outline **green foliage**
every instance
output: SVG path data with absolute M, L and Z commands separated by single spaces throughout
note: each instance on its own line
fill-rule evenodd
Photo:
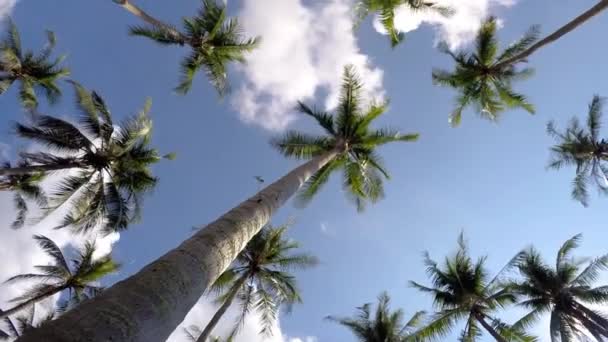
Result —
M 456 100 L 456 107 L 451 114 L 449 121 L 454 126 L 459 126 L 463 110 L 472 105 L 482 118 L 497 122 L 501 113 L 507 109 L 522 108 L 531 114 L 535 112 L 533 105 L 529 103 L 526 97 L 512 89 L 512 82 L 525 79 L 532 75 L 533 70 L 528 68 L 518 69 L 515 64 L 520 61 L 505 64 L 509 59 L 530 46 L 537 40 L 539 32 L 537 27 L 533 27 L 520 39 L 505 49 L 502 53 L 498 53 L 498 42 L 496 38 L 496 22 L 495 18 L 489 18 L 482 26 L 477 34 L 474 51 L 468 52 L 451 52 L 445 43 L 440 45 L 440 50 L 450 56 L 455 61 L 455 68 L 452 72 L 439 69 L 433 70 L 432 77 L 435 84 L 454 88 L 458 93 Z
M 300 159 L 310 159 L 335 150 L 339 154 L 312 176 L 302 187 L 296 198 L 300 205 L 305 205 L 315 196 L 334 171 L 344 170 L 343 186 L 347 195 L 352 199 L 359 211 L 363 210 L 367 202 L 376 202 L 384 196 L 383 179 L 390 177 L 375 149 L 382 145 L 395 142 L 407 142 L 417 140 L 419 134 L 402 134 L 396 130 L 389 128 L 375 130 L 370 127 L 373 121 L 382 115 L 388 107 L 386 103 L 374 103 L 364 109 L 362 104 L 363 100 L 361 92 L 362 85 L 352 66 L 345 67 L 339 103 L 333 115 L 299 102 L 297 108 L 301 113 L 314 119 L 321 127 L 325 134 L 321 136 L 315 136 L 295 131 L 288 131 L 282 136 L 272 140 L 270 144 L 285 156 Z
M 566 241 L 557 253 L 555 267 L 551 267 L 545 263 L 537 251 L 532 248 L 528 249 L 518 263 L 517 267 L 523 279 L 511 285 L 512 289 L 521 299 L 519 305 L 530 311 L 513 326 L 520 328 L 527 328 L 536 322 L 543 314 L 550 313 L 551 317 L 550 327 L 552 340 L 561 342 L 578 341 L 589 334 L 599 341 L 605 340 L 608 336 L 608 316 L 594 309 L 589 308 L 588 304 L 598 304 L 602 305 L 608 303 L 608 286 L 593 287 L 594 283 L 598 280 L 600 272 L 608 270 L 608 255 L 604 255 L 588 262 L 584 259 L 572 257 L 572 253 L 579 245 L 582 236 L 579 234 Z
M 367 342 L 398 342 L 405 341 L 421 322 L 425 313 L 421 311 L 414 314 L 409 321 L 404 322 L 404 312 L 400 309 L 393 311 L 390 308 L 390 297 L 384 292 L 378 298 L 378 303 L 376 307 L 375 313 L 372 317 L 371 308 L 371 303 L 367 303 L 357 309 L 356 315 L 352 317 L 342 317 L 328 316 L 326 319 L 348 328 L 356 337 L 358 341 Z
M 258 46 L 260 38 L 244 38 L 244 33 L 236 18 L 226 18 L 226 7 L 213 0 L 203 0 L 203 5 L 196 16 L 183 19 L 183 31 L 181 32 L 169 25 L 164 24 L 155 26 L 151 25 L 133 27 L 130 32 L 133 35 L 146 37 L 164 45 L 187 45 L 191 47 L 191 52 L 181 61 L 181 70 L 182 76 L 179 84 L 175 89 L 178 93 L 185 94 L 190 90 L 195 74 L 201 70 L 221 95 L 225 94 L 229 89 L 227 77 L 227 65 L 232 62 L 245 63 L 245 53 L 250 52 Z
M 5 37 L 0 43 L 0 71 L 2 74 L 0 77 L 0 94 L 4 93 L 15 81 L 20 81 L 19 94 L 20 100 L 24 107 L 31 109 L 38 107 L 38 100 L 37 93 L 42 91 L 50 103 L 55 103 L 61 95 L 61 91 L 57 85 L 58 80 L 69 75 L 69 70 L 60 66 L 63 57 L 51 59 L 52 51 L 56 42 L 55 36 L 53 32 L 47 31 L 47 44 L 40 53 L 36 54 L 31 51 L 23 51 L 20 36 L 17 28 L 13 21 L 9 19 L 7 22 L 7 32 Z
M 548 122 L 547 131 L 558 143 L 551 148 L 552 157 L 548 167 L 559 170 L 562 166 L 571 165 L 576 166 L 576 173 L 573 183 L 572 197 L 587 207 L 589 196 L 587 186 L 591 184 L 597 185 L 599 193 L 608 194 L 608 181 L 606 177 L 607 167 L 603 164 L 608 158 L 608 143 L 603 139 L 599 138 L 601 123 L 602 111 L 604 100 L 596 95 L 589 105 L 586 125 L 582 126 L 577 118 L 572 119 L 565 131 L 561 132 L 556 128 L 554 122 Z
M 16 229 L 21 228 L 25 224 L 28 208 L 27 200 L 34 201 L 40 206 L 45 206 L 47 202 L 46 196 L 39 183 L 44 179 L 45 174 L 41 172 L 34 173 L 15 175 L 9 175 L 0 177 L 0 191 L 9 191 L 13 192 L 13 199 L 17 215 L 16 219 L 12 224 L 12 228 Z M 2 168 L 11 168 L 11 164 L 7 162 L 2 165 Z M 22 162 L 17 165 L 17 167 L 27 166 Z

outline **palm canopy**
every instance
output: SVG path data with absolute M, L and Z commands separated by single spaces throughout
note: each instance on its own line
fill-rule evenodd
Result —
M 156 20 L 156 25 L 150 23 L 144 26 L 136 26 L 131 28 L 131 35 L 146 37 L 164 45 L 188 45 L 192 49 L 189 55 L 182 60 L 181 67 L 182 77 L 180 83 L 175 89 L 180 93 L 186 93 L 190 90 L 195 74 L 202 69 L 211 83 L 221 95 L 228 91 L 227 72 L 228 64 L 232 62 L 245 63 L 245 54 L 253 50 L 259 44 L 259 38 L 245 38 L 242 28 L 236 18 L 227 18 L 225 5 L 219 4 L 214 0 L 203 0 L 203 5 L 195 17 L 183 18 L 183 32 L 169 25 L 163 24 Z
M 302 302 L 295 277 L 290 271 L 308 268 L 317 264 L 317 259 L 311 255 L 295 252 L 301 245 L 297 242 L 285 237 L 288 225 L 277 227 L 267 226 L 252 238 L 230 267 L 214 283 L 212 290 L 219 294 L 217 302 L 224 303 L 233 291 L 237 291 L 237 300 L 240 305 L 240 315 L 231 336 L 235 336 L 241 327 L 247 315 L 254 310 L 259 314 L 261 327 L 260 334 L 272 335 L 272 326 L 276 320 L 279 309 L 282 305 L 286 305 L 289 312 L 292 304 Z
M 395 47 L 404 40 L 405 35 L 395 27 L 395 20 L 396 12 L 399 7 L 406 7 L 411 10 L 416 11 L 433 11 L 443 16 L 450 16 L 454 11 L 450 8 L 433 2 L 421 0 L 359 0 L 355 6 L 355 13 L 357 22 L 361 21 L 371 13 L 376 13 L 380 21 L 390 40 L 391 46 Z
M 77 252 L 77 257 L 71 260 L 71 266 L 59 247 L 50 239 L 41 235 L 35 235 L 34 238 L 39 245 L 52 260 L 52 264 L 34 266 L 39 273 L 19 274 L 8 279 L 5 283 L 12 283 L 22 281 L 35 281 L 39 283 L 11 301 L 20 303 L 14 308 L 24 308 L 50 297 L 59 292 L 68 291 L 68 302 L 75 303 L 94 296 L 103 289 L 97 284 L 101 278 L 118 270 L 119 265 L 113 261 L 109 255 L 94 259 L 93 256 L 96 250 L 94 242 L 86 242 L 82 249 Z M 3 313 L 15 311 L 11 309 Z
M 271 144 L 285 156 L 300 159 L 310 159 L 328 152 L 338 150 L 338 155 L 312 176 L 302 187 L 297 196 L 297 200 L 303 205 L 311 200 L 328 180 L 332 173 L 340 169 L 344 170 L 343 185 L 345 191 L 354 202 L 359 210 L 363 210 L 368 201 L 373 203 L 384 197 L 383 178 L 389 179 L 389 172 L 384 166 L 381 158 L 375 151 L 377 147 L 390 143 L 416 141 L 419 134 L 402 134 L 393 128 L 374 129 L 370 127 L 371 123 L 385 112 L 388 106 L 387 102 L 373 104 L 365 109 L 362 103 L 362 85 L 352 66 L 345 67 L 339 103 L 333 115 L 327 112 L 318 110 L 300 102 L 297 108 L 300 112 L 315 119 L 325 132 L 321 137 L 289 130 L 282 137 L 271 140 Z
M 15 220 L 12 224 L 12 228 L 21 228 L 25 223 L 26 217 L 28 210 L 28 205 L 26 200 L 33 200 L 40 206 L 45 206 L 47 202 L 46 200 L 46 196 L 39 183 L 44 179 L 45 175 L 43 172 L 34 172 L 34 173 L 10 175 L 0 177 L 0 191 L 12 191 L 14 194 L 13 199 L 17 212 L 17 216 Z M 5 162 L 2 167 L 7 168 L 11 168 L 11 164 L 9 162 Z M 27 166 L 23 162 L 17 165 L 18 167 Z
M 456 107 L 450 115 L 450 123 L 454 126 L 459 125 L 463 110 L 469 106 L 474 106 L 478 114 L 483 118 L 495 121 L 499 119 L 500 113 L 507 109 L 521 108 L 532 114 L 535 112 L 533 105 L 529 102 L 525 96 L 514 91 L 511 82 L 525 79 L 532 75 L 533 70 L 529 68 L 520 69 L 515 66 L 518 61 L 506 63 L 512 57 L 525 50 L 538 39 L 539 32 L 538 27 L 534 26 L 521 38 L 509 46 L 500 53 L 496 34 L 497 24 L 495 18 L 489 18 L 482 25 L 476 37 L 474 50 L 470 52 L 453 52 L 444 44 L 440 44 L 441 51 L 449 55 L 455 61 L 455 67 L 453 71 L 434 69 L 432 75 L 433 83 L 454 88 L 458 93 L 456 100 Z
M 37 320 L 36 317 L 35 303 L 27 312 L 15 318 L 16 323 L 10 317 L 6 317 L 3 319 L 4 325 L 3 329 L 0 329 L 0 341 L 4 341 L 13 340 L 21 336 L 25 332 L 31 329 L 34 329 L 43 324 L 55 318 L 55 312 L 51 312 L 45 316 Z
M 20 82 L 19 96 L 22 103 L 26 108 L 35 108 L 38 104 L 38 99 L 36 93 L 39 90 L 44 93 L 49 102 L 55 103 L 61 94 L 60 89 L 55 82 L 69 74 L 68 69 L 60 66 L 63 57 L 51 59 L 51 54 L 56 42 L 54 33 L 47 30 L 47 44 L 38 55 L 31 51 L 23 51 L 20 36 L 17 28 L 13 21 L 9 19 L 7 22 L 7 32 L 6 36 L 0 43 L 0 94 L 4 93 L 16 80 Z
M 524 256 L 518 264 L 518 268 L 523 279 L 513 284 L 513 290 L 524 299 L 518 304 L 531 311 L 517 322 L 515 326 L 526 327 L 536 322 L 542 314 L 551 313 L 550 328 L 552 341 L 579 341 L 582 337 L 591 335 L 598 341 L 604 341 L 608 336 L 608 317 L 594 309 L 589 308 L 588 304 L 605 305 L 608 301 L 608 286 L 592 287 L 598 279 L 601 271 L 608 269 L 608 255 L 604 255 L 589 262 L 585 259 L 572 257 L 572 252 L 580 245 L 581 235 L 577 235 L 563 243 L 558 252 L 554 268 L 545 263 L 537 251 L 531 248 L 525 252 Z
M 103 99 L 95 92 L 90 92 L 74 82 L 77 97 L 77 105 L 80 112 L 79 118 L 80 128 L 64 120 L 46 115 L 37 115 L 31 125 L 17 124 L 16 131 L 19 136 L 45 146 L 48 151 L 44 152 L 22 153 L 23 161 L 33 169 L 52 170 L 70 169 L 79 170 L 64 177 L 56 189 L 50 194 L 47 214 L 69 202 L 70 210 L 57 228 L 69 226 L 76 232 L 85 232 L 101 225 L 103 234 L 126 229 L 129 223 L 138 218 L 143 195 L 154 188 L 158 180 L 151 173 L 150 166 L 165 157 L 172 158 L 172 154 L 161 156 L 157 150 L 149 147 L 152 129 L 152 122 L 148 115 L 150 108 L 150 101 L 146 102 L 143 110 L 138 114 L 116 125 Z
M 465 320 L 465 326 L 460 335 L 460 341 L 472 342 L 477 340 L 481 335 L 482 327 L 500 341 L 535 341 L 534 337 L 529 336 L 520 329 L 515 329 L 500 321 L 494 314 L 498 310 L 503 308 L 515 302 L 515 295 L 507 288 L 503 287 L 501 277 L 502 273 L 514 265 L 520 256 L 515 257 L 491 280 L 485 265 L 486 257 L 482 257 L 475 261 L 471 258 L 462 233 L 458 240 L 458 250 L 454 256 L 446 258 L 442 268 L 426 254 L 425 258 L 426 270 L 432 282 L 431 286 L 425 286 L 415 282 L 409 282 L 413 287 L 423 292 L 432 295 L 437 309 L 428 324 L 413 334 L 416 341 L 425 341 L 447 336 L 452 330 L 458 321 Z
M 371 307 L 371 303 L 367 303 L 357 309 L 356 315 L 352 317 L 342 317 L 328 316 L 327 319 L 337 323 L 349 329 L 356 337 L 359 342 L 400 342 L 405 341 L 408 337 L 420 323 L 425 313 L 421 311 L 413 315 L 408 322 L 404 322 L 404 312 L 400 309 L 393 311 L 390 308 L 390 298 L 385 291 L 378 298 L 378 303 L 374 314 L 372 316 Z
M 585 125 L 581 125 L 580 121 L 576 118 L 572 119 L 565 131 L 561 132 L 556 128 L 554 122 L 548 122 L 547 131 L 550 136 L 554 137 L 557 143 L 551 148 L 552 158 L 548 167 L 558 169 L 566 165 L 576 165 L 576 174 L 573 183 L 572 197 L 587 207 L 589 196 L 587 186 L 591 183 L 596 184 L 598 189 L 602 193 L 608 193 L 608 181 L 606 177 L 607 167 L 603 164 L 608 158 L 608 142 L 599 137 L 601 125 L 602 109 L 604 100 L 596 95 L 592 100 L 588 108 L 588 115 Z

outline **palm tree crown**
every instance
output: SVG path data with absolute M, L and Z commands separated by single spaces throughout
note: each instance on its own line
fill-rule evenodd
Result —
M 25 51 L 22 49 L 20 36 L 17 28 L 13 21 L 9 19 L 8 24 L 7 35 L 0 43 L 0 94 L 4 93 L 15 81 L 19 81 L 20 85 L 19 96 L 22 103 L 26 108 L 33 108 L 37 107 L 38 103 L 36 92 L 38 89 L 44 92 L 49 102 L 54 103 L 62 93 L 56 83 L 59 79 L 69 75 L 68 69 L 59 66 L 64 58 L 61 57 L 51 60 L 51 55 L 56 41 L 53 32 L 47 31 L 48 43 L 38 55 L 31 51 Z
M 226 6 L 218 4 L 215 0 L 203 0 L 203 5 L 196 16 L 183 19 L 183 31 L 179 31 L 173 27 L 157 20 L 144 26 L 138 26 L 131 28 L 131 34 L 149 38 L 161 44 L 170 45 L 190 46 L 192 50 L 188 56 L 181 62 L 182 77 L 180 83 L 175 89 L 180 93 L 186 93 L 190 90 L 194 76 L 200 69 L 204 71 L 212 85 L 217 89 L 220 94 L 224 94 L 228 89 L 227 74 L 227 65 L 231 62 L 245 63 L 245 54 L 253 50 L 259 44 L 259 38 L 244 38 L 242 29 L 236 18 L 226 18 Z
M 357 2 L 355 9 L 356 20 L 359 22 L 372 13 L 377 13 L 378 17 L 390 40 L 391 46 L 394 47 L 403 41 L 405 37 L 404 33 L 399 31 L 395 26 L 395 19 L 397 7 L 406 7 L 411 10 L 416 11 L 433 11 L 447 17 L 453 13 L 452 9 L 448 7 L 439 5 L 434 2 L 421 0 L 361 0 Z
M 409 321 L 404 323 L 404 312 L 400 309 L 393 311 L 390 308 L 390 297 L 384 292 L 378 298 L 378 302 L 373 318 L 371 311 L 371 304 L 367 303 L 357 309 L 357 314 L 353 317 L 339 317 L 331 316 L 327 317 L 328 320 L 333 321 L 347 328 L 356 336 L 358 341 L 365 342 L 401 342 L 406 340 L 407 338 L 420 323 L 424 315 L 422 311 L 418 312 L 412 316 Z
M 534 113 L 534 106 L 527 101 L 525 96 L 516 92 L 512 88 L 512 82 L 524 79 L 532 75 L 533 70 L 529 68 L 517 69 L 516 65 L 517 61 L 505 64 L 511 57 L 525 50 L 537 40 L 539 32 L 538 27 L 533 27 L 520 39 L 505 49 L 502 53 L 498 52 L 498 43 L 496 37 L 497 24 L 495 18 L 489 18 L 480 28 L 475 41 L 475 50 L 471 52 L 451 52 L 444 43 L 440 45 L 441 51 L 449 55 L 455 61 L 455 68 L 453 72 L 439 69 L 434 69 L 432 75 L 434 83 L 455 88 L 459 93 L 456 99 L 456 109 L 450 114 L 450 121 L 452 125 L 456 126 L 460 123 L 462 112 L 467 106 L 474 105 L 480 117 L 494 121 L 498 120 L 499 114 L 506 109 L 515 108 L 522 108 L 532 114 Z
M 69 303 L 76 303 L 96 295 L 102 288 L 96 284 L 101 278 L 118 270 L 119 266 L 107 255 L 97 259 L 92 259 L 96 249 L 94 242 L 87 242 L 79 252 L 76 258 L 72 260 L 72 268 L 60 249 L 51 239 L 41 235 L 35 235 L 34 238 L 39 245 L 52 259 L 52 265 L 38 265 L 34 267 L 41 273 L 30 273 L 17 275 L 7 279 L 6 283 L 29 280 L 41 282 L 11 301 L 20 303 L 13 308 L 2 312 L 3 317 L 50 297 L 67 289 Z
M 551 148 L 552 158 L 548 167 L 558 169 L 565 165 L 576 165 L 576 175 L 573 184 L 572 197 L 586 206 L 589 198 L 587 187 L 588 183 L 594 183 L 602 193 L 608 193 L 608 181 L 606 177 L 607 167 L 602 163 L 608 159 L 608 142 L 599 138 L 601 123 L 603 99 L 595 95 L 589 106 L 586 125 L 582 126 L 577 118 L 573 118 L 564 132 L 559 132 L 555 126 L 554 122 L 549 122 L 547 129 L 548 134 L 556 139 L 557 144 Z
M 544 313 L 551 313 L 551 321 L 550 325 L 552 341 L 578 341 L 584 336 L 589 334 L 599 341 L 604 341 L 608 336 L 608 317 L 597 311 L 588 307 L 587 304 L 608 304 L 608 286 L 593 287 L 593 283 L 597 281 L 600 271 L 608 269 L 608 255 L 604 255 L 589 262 L 586 267 L 582 268 L 585 263 L 584 259 L 573 258 L 571 252 L 579 246 L 582 235 L 576 235 L 562 245 L 557 254 L 555 268 L 551 267 L 544 262 L 538 252 L 531 248 L 525 252 L 524 256 L 518 264 L 518 268 L 523 280 L 514 284 L 513 289 L 525 299 L 519 304 L 531 311 L 513 326 L 526 327 L 532 324 Z
M 307 254 L 293 252 L 300 247 L 299 243 L 285 237 L 288 225 L 284 225 L 276 228 L 269 226 L 264 228 L 250 240 L 244 249 L 238 256 L 231 267 L 222 274 L 213 285 L 212 289 L 220 295 L 217 301 L 221 303 L 226 302 L 232 293 L 236 293 L 236 299 L 241 303 L 240 316 L 231 336 L 235 336 L 242 325 L 247 314 L 254 310 L 259 313 L 262 327 L 260 333 L 268 335 L 272 333 L 272 326 L 276 320 L 278 311 L 281 305 L 286 305 L 289 311 L 292 304 L 301 302 L 300 292 L 297 288 L 296 279 L 290 272 L 295 269 L 303 269 L 311 267 L 317 264 L 317 259 Z
M 151 173 L 150 166 L 163 158 L 157 150 L 148 147 L 152 130 L 152 122 L 148 116 L 150 101 L 137 116 L 129 118 L 117 127 L 102 98 L 96 92 L 90 92 L 74 82 L 77 95 L 77 105 L 81 112 L 79 119 L 82 129 L 64 120 L 45 115 L 37 115 L 32 125 L 16 124 L 16 131 L 19 136 L 44 145 L 48 148 L 48 152 L 21 153 L 24 161 L 31 170 L 50 172 L 54 170 L 74 169 L 79 171 L 64 177 L 49 199 L 50 203 L 47 214 L 70 202 L 70 211 L 64 218 L 58 228 L 69 226 L 77 232 L 85 232 L 102 224 L 102 232 L 107 233 L 126 229 L 129 223 L 138 218 L 143 194 L 152 189 L 158 181 Z M 0 174 L 11 171 L 11 169 L 0 169 Z M 163 157 L 173 158 L 170 154 Z
M 39 206 L 43 206 L 47 205 L 46 196 L 39 183 L 44 179 L 45 175 L 43 172 L 34 172 L 34 173 L 10 175 L 0 177 L 0 191 L 11 191 L 15 194 L 13 195 L 15 207 L 17 211 L 17 216 L 15 220 L 12 224 L 12 228 L 21 228 L 25 223 L 26 217 L 28 210 L 28 205 L 25 199 L 35 201 Z M 5 162 L 2 166 L 4 168 L 11 168 L 11 164 L 9 162 Z M 26 164 L 22 162 L 17 166 L 20 167 L 26 166 Z
M 311 200 L 327 181 L 332 173 L 340 168 L 344 170 L 344 187 L 347 193 L 354 201 L 358 210 L 363 210 L 367 201 L 376 202 L 384 196 L 383 177 L 389 179 L 389 173 L 383 165 L 381 158 L 375 151 L 377 147 L 389 143 L 401 141 L 416 141 L 419 134 L 402 134 L 398 131 L 390 128 L 375 130 L 370 128 L 370 124 L 386 111 L 388 103 L 373 104 L 367 108 L 363 108 L 361 91 L 362 85 L 351 65 L 345 68 L 339 104 L 334 115 L 310 107 L 300 102 L 298 108 L 300 112 L 315 119 L 325 132 L 324 136 L 315 136 L 295 131 L 288 131 L 283 137 L 275 139 L 271 142 L 284 156 L 300 159 L 310 159 L 333 150 L 338 150 L 338 156 L 328 163 L 312 176 L 303 186 L 298 195 L 298 199 L 302 205 Z

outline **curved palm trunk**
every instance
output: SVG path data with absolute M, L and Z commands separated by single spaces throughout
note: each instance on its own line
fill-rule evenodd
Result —
M 232 209 L 185 241 L 179 246 L 145 267 L 134 275 L 114 285 L 93 299 L 83 303 L 55 320 L 25 335 L 17 341 L 24 342 L 33 341 L 58 342 L 78 341 L 97 342 L 115 341 L 132 342 L 164 341 L 182 320 L 194 304 L 236 257 L 249 241 L 270 219 L 276 210 L 280 207 L 317 171 L 338 155 L 339 150 L 335 149 L 317 157 L 296 168 L 252 197 Z
M 566 34 L 570 32 L 604 10 L 608 7 L 608 0 L 601 0 L 594 6 L 565 25 L 546 37 L 536 43 L 526 50 L 515 56 L 507 60 L 496 65 L 497 69 L 498 68 L 523 60 L 539 49 L 557 40 Z
M 478 313 L 475 313 L 474 316 L 475 318 L 483 327 L 496 341 L 501 342 L 507 342 L 506 339 L 501 336 L 491 325 L 486 322 L 485 317 Z
M 45 172 L 76 168 L 82 167 L 81 163 L 75 162 L 70 163 L 59 164 L 45 165 L 35 165 L 22 167 L 6 168 L 0 168 L 0 176 L 17 175 L 28 174 L 36 172 Z
M 63 284 L 62 286 L 55 288 L 30 299 L 11 308 L 5 311 L 0 310 L 0 319 L 10 316 L 24 309 L 29 306 L 48 298 L 64 290 L 69 286 Z
M 147 23 L 151 25 L 156 27 L 161 28 L 172 34 L 175 38 L 180 40 L 185 41 L 183 35 L 173 27 L 151 16 L 137 6 L 133 4 L 128 0 L 112 0 L 116 3 L 134 15 L 140 18 Z
M 214 315 L 197 339 L 197 342 L 207 342 L 207 340 L 211 334 L 211 333 L 221 318 L 226 312 L 231 305 L 236 296 L 246 281 L 248 277 L 244 276 L 240 278 L 231 291 L 225 301 Z

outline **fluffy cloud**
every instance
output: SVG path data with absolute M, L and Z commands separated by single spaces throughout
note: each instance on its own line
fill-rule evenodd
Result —
M 397 11 L 395 19 L 395 25 L 398 30 L 402 32 L 409 32 L 417 29 L 424 23 L 432 25 L 437 30 L 437 39 L 448 43 L 451 48 L 457 48 L 471 41 L 474 37 L 479 28 L 482 21 L 491 14 L 490 10 L 495 7 L 505 7 L 512 6 L 516 0 L 436 0 L 436 4 L 447 6 L 454 10 L 454 14 L 447 18 L 431 11 L 412 11 L 408 8 L 404 6 L 400 7 Z M 378 19 L 374 20 L 374 26 L 378 32 L 385 33 Z
M 9 15 L 16 4 L 17 0 L 0 0 L 0 19 L 1 19 Z
M 329 109 L 337 104 L 343 66 L 350 64 L 355 65 L 366 87 L 368 98 L 381 98 L 384 94 L 382 86 L 383 71 L 372 65 L 369 57 L 360 52 L 352 28 L 352 0 L 331 0 L 308 3 L 305 7 L 302 0 L 265 0 L 262 5 L 257 0 L 245 0 L 243 9 L 238 15 L 249 35 L 261 35 L 263 39 L 259 48 L 249 55 L 247 64 L 239 68 L 244 76 L 244 83 L 234 96 L 232 102 L 245 122 L 254 123 L 271 130 L 282 130 L 295 119 L 292 109 L 296 101 L 310 99 L 320 92 L 326 95 L 325 106 Z

